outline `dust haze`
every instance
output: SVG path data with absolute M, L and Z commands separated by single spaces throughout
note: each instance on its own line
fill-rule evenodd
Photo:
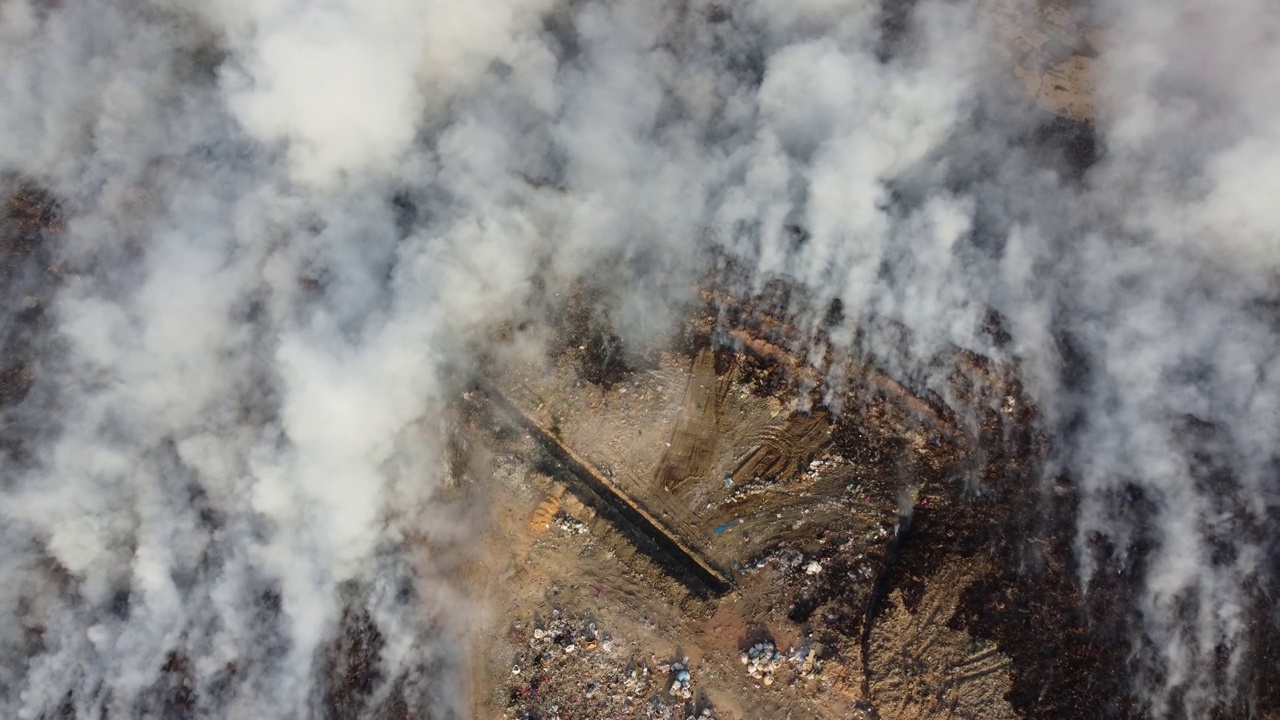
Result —
M 31 389 L 2 411 L 0 714 L 11 717 L 165 717 L 161 669 L 183 662 L 188 704 L 199 718 L 294 718 L 322 713 L 325 655 L 353 592 L 368 597 L 368 619 L 383 640 L 377 684 L 363 713 L 374 717 L 399 697 L 417 717 L 464 717 L 468 649 L 459 641 L 476 604 L 453 579 L 474 528 L 449 477 L 442 412 L 496 324 L 536 317 L 545 299 L 587 283 L 603 289 L 624 339 L 643 343 L 666 333 L 714 257 L 745 266 L 744 294 L 782 276 L 806 287 L 816 308 L 843 307 L 834 350 L 887 362 L 955 345 L 1019 363 L 1052 440 L 1051 468 L 1080 492 L 1076 550 L 1082 587 L 1120 575 L 1132 590 L 1125 608 L 1134 695 L 1153 717 L 1249 713 L 1248 679 L 1269 672 L 1252 642 L 1275 618 L 1277 469 L 1279 208 L 1270 197 L 1280 170 L 1280 14 L 1261 0 L 1103 2 L 1071 9 L 1098 26 L 1091 120 L 1069 121 L 1074 145 L 1034 141 L 1053 117 L 1016 86 L 983 5 L 920 0 L 908 8 L 847 0 L 585 0 L 363 1 L 7 0 L 0 4 L 0 164 L 7 183 L 42 186 L 57 202 L 58 228 L 45 242 L 47 271 L 16 270 L 4 290 L 6 338 L 17 337 L 24 308 L 41 307 Z M 988 332 L 994 316 L 1008 332 L 1004 343 Z M 945 393 L 940 378 L 911 378 Z

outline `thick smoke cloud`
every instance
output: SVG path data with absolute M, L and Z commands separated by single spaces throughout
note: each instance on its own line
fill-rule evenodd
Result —
M 332 639 L 351 583 L 366 588 L 383 638 L 380 678 L 410 678 L 425 717 L 463 716 L 457 636 L 468 621 L 445 558 L 464 530 L 452 509 L 438 418 L 471 347 L 545 286 L 567 289 L 583 277 L 614 288 L 615 318 L 633 339 L 659 336 L 688 295 L 700 243 L 709 242 L 750 265 L 755 285 L 781 275 L 805 284 L 821 307 L 838 298 L 850 319 L 833 337 L 850 344 L 857 321 L 888 317 L 906 328 L 916 357 L 952 344 L 1019 359 L 1055 444 L 1054 461 L 1082 493 L 1077 549 L 1086 588 L 1103 572 L 1138 578 L 1131 615 L 1135 691 L 1156 715 L 1247 707 L 1252 622 L 1274 622 L 1271 525 L 1276 507 L 1276 218 L 1267 183 L 1280 172 L 1275 12 L 1263 2 L 1099 3 L 1090 10 L 1102 28 L 1095 127 L 1103 158 L 1082 177 L 1035 152 L 1027 138 L 1051 118 L 1018 95 L 978 8 L 921 0 L 891 38 L 878 6 L 841 0 L 685 2 L 515 0 L 330 2 L 8 0 L 0 13 L 0 167 L 52 190 L 62 209 L 37 386 L 1 420 L 12 451 L 4 466 L 0 609 L 0 715 L 36 719 L 70 705 L 80 717 L 159 715 L 157 681 L 178 655 L 189 658 L 193 709 L 205 717 L 307 717 L 318 711 L 320 649 Z M 995 348 L 980 330 L 991 308 L 1007 319 L 1014 343 Z M 870 352 L 888 359 L 902 353 L 869 333 Z

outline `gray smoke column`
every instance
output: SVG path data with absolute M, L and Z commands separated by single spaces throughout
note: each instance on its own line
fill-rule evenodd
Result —
M 1255 645 L 1275 626 L 1276 552 L 1273 536 L 1279 478 L 1274 433 L 1278 419 L 1277 313 L 1280 211 L 1259 194 L 1280 171 L 1277 105 L 1280 18 L 1272 8 L 1245 2 L 1108 7 L 1102 17 L 1113 33 L 1105 47 L 1106 70 L 1100 87 L 1100 119 L 1110 156 L 1097 171 L 1087 202 L 1099 221 L 1070 254 L 1076 277 L 1058 286 L 1077 298 L 1068 304 L 1073 334 L 1090 369 L 1083 393 L 1074 394 L 1084 421 L 1072 458 L 1088 497 L 1079 523 L 1082 543 L 1103 534 L 1119 546 L 1138 541 L 1153 548 L 1142 561 L 1141 626 L 1151 647 L 1141 669 L 1151 674 L 1149 694 L 1155 713 L 1205 714 L 1214 708 L 1244 713 L 1252 700 L 1237 684 L 1247 676 L 1267 688 L 1265 654 Z
M 367 588 L 373 620 L 382 631 L 381 677 L 396 678 L 436 667 L 420 691 L 442 717 L 460 714 L 460 652 L 450 638 L 462 625 L 445 580 L 433 576 L 426 546 L 447 549 L 460 529 L 438 499 L 446 473 L 440 453 L 441 360 L 462 345 L 457 336 L 519 293 L 533 256 L 517 244 L 535 233 L 522 210 L 487 182 L 516 186 L 491 130 L 450 117 L 447 106 L 477 88 L 493 61 L 522 62 L 517 36 L 534 28 L 539 7 L 470 3 L 464 11 L 419 3 L 27 4 L 4 5 L 4 167 L 50 188 L 61 201 L 66 226 L 54 241 L 58 277 L 37 388 L 5 417 L 5 431 L 25 445 L 8 463 L 4 498 L 5 570 L 1 715 L 35 718 L 69 707 L 80 717 L 136 717 L 174 713 L 162 682 L 169 675 L 190 686 L 179 710 L 210 717 L 310 717 L 318 710 L 317 665 L 344 609 L 340 589 L 352 583 Z M 392 196 L 436 191 L 430 226 L 400 220 Z
M 291 1 L 10 0 L 0 6 L 0 168 L 46 187 L 59 199 L 66 225 L 51 243 L 55 264 L 35 388 L 4 414 L 3 542 L 0 597 L 0 715 L 36 719 L 70 706 L 81 718 L 162 716 L 165 673 L 189 679 L 184 709 L 204 718 L 308 717 L 320 712 L 322 650 L 333 638 L 350 587 L 362 587 L 383 641 L 368 715 L 400 691 L 424 717 L 464 716 L 461 634 L 468 614 L 445 570 L 461 534 L 442 454 L 448 373 L 495 322 L 516 314 L 538 284 L 612 279 L 623 329 L 638 337 L 659 333 L 684 297 L 701 241 L 746 260 L 756 284 L 783 275 L 846 307 L 845 343 L 859 320 L 888 317 L 906 327 L 918 356 L 951 344 L 1020 358 L 1065 472 L 1082 493 L 1078 549 L 1087 588 L 1104 572 L 1136 578 L 1131 616 L 1135 691 L 1157 716 L 1247 707 L 1252 657 L 1249 622 L 1271 623 L 1276 489 L 1278 212 L 1267 190 L 1280 171 L 1277 15 L 1265 2 L 1099 4 L 1091 10 L 1103 28 L 1095 127 L 1103 158 L 1080 178 L 1034 152 L 1027 138 L 1049 118 L 1017 95 L 975 8 L 921 0 L 891 40 L 877 6 L 844 0 L 637 1 L 469 0 Z M 1009 320 L 1013 346 L 993 348 L 980 329 L 990 307 Z

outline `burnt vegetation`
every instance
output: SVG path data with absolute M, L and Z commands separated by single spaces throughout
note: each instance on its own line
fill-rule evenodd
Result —
M 0 326 L 0 408 L 15 405 L 25 399 L 35 380 L 37 351 L 44 322 L 44 308 L 51 293 L 52 253 L 49 244 L 61 229 L 61 210 L 56 200 L 50 193 L 36 185 L 16 179 L 10 179 L 0 187 L 7 189 L 0 220 L 0 298 L 10 310 L 5 323 Z
M 345 608 L 338 635 L 326 651 L 323 665 L 324 693 L 324 717 L 330 720 L 363 717 L 371 695 L 384 678 L 380 666 L 380 656 L 384 643 L 382 634 L 365 607 L 352 603 Z
M 567 350 L 573 352 L 576 348 L 581 377 L 608 390 L 634 372 L 633 360 L 619 335 L 613 330 L 601 290 L 581 289 L 571 295 L 558 321 L 559 345 L 553 349 L 558 354 Z

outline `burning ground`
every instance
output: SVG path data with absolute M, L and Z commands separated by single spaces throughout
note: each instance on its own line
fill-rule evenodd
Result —
M 1277 227 L 1272 180 L 1280 171 L 1277 15 L 1262 1 L 1055 3 L 476 0 L 472 3 L 8 0 L 0 6 L 0 169 L 3 176 L 0 554 L 0 713 L 7 717 L 460 717 L 511 697 L 511 655 L 472 639 L 508 611 L 528 631 L 558 603 L 530 589 L 561 588 L 565 618 L 596 611 L 550 573 L 535 585 L 505 577 L 493 519 L 514 512 L 532 565 L 559 551 L 565 578 L 579 552 L 598 552 L 600 597 L 635 597 L 591 621 L 652 676 L 689 656 L 690 698 L 653 683 L 668 711 L 744 718 L 837 693 L 841 712 L 1233 717 L 1274 713 L 1277 461 Z M 534 542 L 528 517 L 551 496 L 563 503 Z

